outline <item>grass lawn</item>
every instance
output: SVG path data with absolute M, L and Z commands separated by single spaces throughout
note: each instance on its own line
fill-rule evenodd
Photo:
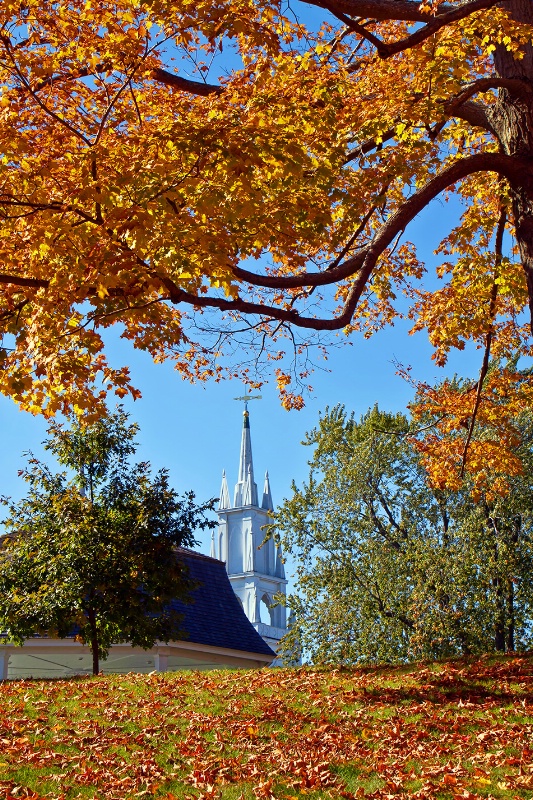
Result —
M 448 798 L 452 800 L 480 798 L 533 798 L 533 655 L 394 667 L 358 669 L 317 669 L 164 673 L 46 681 L 13 681 L 0 684 L 0 800 L 52 798 L 91 798 L 121 800 L 128 798 L 195 798 L 233 800 L 316 798 Z

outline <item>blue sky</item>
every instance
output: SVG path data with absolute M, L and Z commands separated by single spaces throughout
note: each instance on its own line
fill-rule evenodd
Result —
M 412 388 L 396 375 L 395 361 L 411 365 L 414 378 L 434 382 L 451 373 L 476 376 L 481 360 L 481 352 L 473 350 L 455 354 L 446 369 L 438 369 L 431 360 L 431 349 L 424 333 L 408 336 L 409 324 L 401 322 L 365 340 L 360 336 L 352 339 L 352 343 L 333 350 L 325 366 L 329 371 L 318 371 L 310 378 L 315 390 L 302 411 L 285 411 L 280 405 L 274 385 L 268 384 L 262 391 L 263 399 L 250 404 L 252 442 L 256 480 L 261 491 L 264 471 L 269 470 L 274 502 L 278 503 L 289 494 L 291 481 L 301 482 L 307 475 L 308 449 L 300 444 L 306 431 L 315 426 L 319 411 L 340 402 L 359 416 L 376 402 L 386 411 L 404 410 L 412 395 Z M 140 424 L 138 460 L 149 460 L 155 469 L 168 467 L 174 487 L 180 491 L 193 489 L 200 501 L 218 495 L 222 470 L 226 469 L 230 488 L 236 482 L 243 406 L 232 398 L 243 394 L 243 387 L 236 379 L 219 384 L 193 385 L 183 382 L 170 363 L 155 366 L 146 354 L 134 350 L 129 343 L 120 340 L 117 333 L 109 337 L 109 352 L 115 365 L 129 364 L 135 385 L 142 391 L 142 399 L 124 404 L 134 420 Z M 31 449 L 38 457 L 45 456 L 40 444 L 46 435 L 46 422 L 17 409 L 11 400 L 0 396 L 0 422 L 2 429 L 2 457 L 0 461 L 0 494 L 21 497 L 25 491 L 25 484 L 16 474 L 24 465 L 23 452 Z M 409 229 L 406 237 L 415 242 L 428 267 L 437 263 L 431 251 L 454 222 L 453 206 L 437 200 Z M 208 541 L 203 541 L 202 549 L 208 553 Z

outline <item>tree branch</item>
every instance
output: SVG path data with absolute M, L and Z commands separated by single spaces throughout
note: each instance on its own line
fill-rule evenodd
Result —
M 381 135 L 381 142 L 377 143 L 376 139 L 369 139 L 360 144 L 355 150 L 349 152 L 344 162 L 345 165 L 358 158 L 363 155 L 365 155 L 384 143 L 394 138 L 396 134 L 396 127 L 389 129 L 382 134 Z
M 48 288 L 50 283 L 48 280 L 44 280 L 19 276 L 15 276 L 4 274 L 0 274 L 0 284 L 13 285 L 40 288 Z
M 357 304 L 382 253 L 429 202 L 455 183 L 476 172 L 493 171 L 511 180 L 517 186 L 527 181 L 530 170 L 529 162 L 499 153 L 480 153 L 456 161 L 428 181 L 426 185 L 404 201 L 400 207 L 377 232 L 374 239 L 341 264 L 320 273 L 302 273 L 292 276 L 259 275 L 238 267 L 233 267 L 233 276 L 253 286 L 280 289 L 327 285 L 356 276 L 341 314 L 325 319 L 300 315 L 296 309 L 288 309 L 245 300 L 239 297 L 229 300 L 225 298 L 192 294 L 180 288 L 170 277 L 151 270 L 148 264 L 139 259 L 140 263 L 156 277 L 166 289 L 173 304 L 185 303 L 197 308 L 214 308 L 225 311 L 253 314 L 293 324 L 301 328 L 316 330 L 340 330 L 350 323 Z M 49 282 L 44 280 L 5 275 L 0 277 L 0 283 L 48 288 Z
M 224 92 L 223 87 L 218 86 L 201 82 L 195 81 L 181 77 L 161 68 L 157 68 L 152 71 L 151 75 L 153 79 L 159 82 L 190 93 L 201 96 L 207 96 L 213 94 L 220 94 Z
M 486 108 L 483 104 L 472 101 L 467 101 L 462 104 L 451 111 L 452 116 L 465 120 L 475 127 L 483 128 L 498 138 L 497 132 L 492 125 Z
M 306 0 L 309 4 L 320 7 L 341 18 L 352 17 L 370 18 L 378 20 L 401 20 L 427 23 L 408 36 L 395 42 L 373 41 L 374 35 L 362 30 L 358 19 L 350 20 L 354 30 L 374 44 L 381 58 L 386 58 L 421 43 L 445 26 L 465 18 L 476 11 L 488 9 L 494 6 L 500 0 L 470 0 L 454 5 L 444 3 L 437 7 L 435 14 L 431 15 L 420 10 L 420 4 L 411 0 Z
M 224 91 L 223 87 L 181 77 L 162 68 L 156 68 L 151 71 L 151 78 L 156 81 L 195 95 L 207 96 L 214 93 L 220 94 Z M 97 64 L 94 68 L 82 67 L 67 74 L 54 74 L 42 79 L 33 88 L 26 83 L 16 91 L 20 92 L 24 90 L 34 94 L 49 86 L 60 83 L 76 80 L 109 70 L 114 69 L 109 61 L 101 64 Z
M 473 96 L 478 93 L 487 91 L 491 89 L 501 88 L 505 89 L 514 95 L 526 100 L 531 99 L 533 94 L 533 88 L 526 81 L 516 78 L 506 78 L 493 76 L 476 80 L 464 87 L 456 96 L 445 102 L 445 108 L 452 110 L 456 107 L 462 105 Z
M 480 153 L 458 160 L 429 180 L 427 184 L 408 198 L 377 232 L 373 240 L 344 262 L 333 269 L 318 273 L 305 272 L 292 276 L 259 275 L 238 267 L 233 268 L 235 277 L 255 286 L 278 289 L 327 285 L 358 274 L 342 315 L 333 320 L 322 320 L 308 319 L 304 327 L 331 329 L 341 328 L 350 321 L 353 310 L 379 257 L 395 238 L 429 202 L 450 186 L 471 174 L 482 171 L 492 171 L 521 184 L 530 172 L 530 163 L 501 153 Z M 276 317 L 302 325 L 306 318 L 297 316 L 297 320 L 286 316 Z M 254 304 L 253 313 L 265 313 L 263 305 Z M 245 301 L 216 301 L 230 304 L 223 308 L 235 308 L 232 303 Z M 209 304 L 210 299 L 203 297 L 202 302 Z M 286 313 L 277 308 L 276 314 Z M 297 312 L 286 312 L 290 315 Z
M 355 16 L 380 20 L 402 20 L 414 22 L 428 22 L 428 14 L 420 10 L 420 3 L 416 0 L 304 0 L 308 4 L 318 7 L 333 13 L 341 13 L 351 17 Z M 437 9 L 437 14 L 447 13 L 457 7 L 448 3 L 444 3 Z
M 462 459 L 459 477 L 463 479 L 466 466 L 468 450 L 471 441 L 482 396 L 483 384 L 488 371 L 491 347 L 494 334 L 494 329 L 493 324 L 496 308 L 496 303 L 498 287 L 496 281 L 499 275 L 503 254 L 503 239 L 507 217 L 506 209 L 502 207 L 497 227 L 495 247 L 495 273 L 491 293 L 489 307 L 489 313 L 490 327 L 485 339 L 485 346 L 484 355 L 477 385 L 476 396 L 470 424 L 462 455 Z
M 376 512 L 374 507 L 372 501 L 365 498 L 369 512 L 371 520 L 374 524 L 377 530 L 390 546 L 398 552 L 402 552 L 402 546 L 396 539 L 389 534 Z

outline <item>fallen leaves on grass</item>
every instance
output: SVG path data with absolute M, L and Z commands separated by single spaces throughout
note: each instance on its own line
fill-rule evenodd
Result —
M 226 796 L 244 800 L 289 800 L 299 797 L 392 800 L 399 798 L 470 800 L 477 798 L 531 798 L 533 794 L 533 657 L 511 657 L 415 667 L 368 669 L 315 669 L 135 675 L 65 681 L 7 682 L 0 687 L 0 797 L 33 800 L 82 797 L 109 800 L 150 797 L 213 800 Z

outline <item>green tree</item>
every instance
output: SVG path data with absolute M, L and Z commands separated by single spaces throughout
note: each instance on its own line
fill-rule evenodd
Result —
M 526 647 L 531 640 L 533 552 L 532 464 L 516 479 L 509 497 L 474 502 L 467 482 L 461 492 L 430 488 L 418 452 L 405 434 L 411 426 L 406 415 L 384 413 L 374 406 L 358 422 L 340 406 L 326 410 L 304 443 L 315 447 L 308 481 L 300 488 L 293 484 L 293 493 L 276 514 L 274 534 L 297 563 L 296 594 L 288 600 L 295 613 L 295 623 L 286 641 L 288 652 L 298 639 L 312 661 L 355 662 L 398 661 Z
M 16 504 L 4 499 L 10 510 L 0 552 L 0 626 L 17 645 L 33 634 L 46 632 L 63 638 L 75 632 L 78 639 L 92 649 L 94 675 L 112 643 L 127 641 L 147 649 L 158 640 L 167 642 L 183 634 L 180 628 L 182 617 L 169 602 L 176 598 L 186 600 L 192 586 L 175 548 L 195 544 L 194 530 L 213 526 L 204 514 L 213 507 L 213 501 L 196 506 L 192 491 L 181 497 L 169 486 L 168 475 L 164 469 L 152 477 L 148 463 L 128 464 L 129 457 L 134 454 L 137 425 L 128 424 L 128 416 L 122 409 L 87 428 L 75 423 L 69 430 L 58 424 L 51 425 L 46 446 L 71 473 L 54 473 L 46 465 L 31 457 L 23 476 L 30 488 L 27 497 Z

